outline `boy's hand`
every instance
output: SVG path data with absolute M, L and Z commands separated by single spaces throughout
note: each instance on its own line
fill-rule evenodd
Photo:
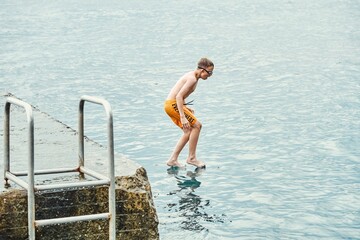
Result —
M 190 124 L 186 118 L 185 116 L 183 117 L 181 117 L 181 122 L 184 130 L 185 129 L 190 129 L 191 128 Z

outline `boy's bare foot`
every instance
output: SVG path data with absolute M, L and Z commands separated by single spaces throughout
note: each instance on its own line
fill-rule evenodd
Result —
M 195 166 L 199 168 L 201 168 L 205 166 L 205 163 L 196 159 L 188 159 L 186 162 L 191 165 Z
M 176 167 L 183 168 L 184 166 L 180 164 L 176 159 L 176 161 L 170 160 L 166 162 L 166 164 L 171 167 Z

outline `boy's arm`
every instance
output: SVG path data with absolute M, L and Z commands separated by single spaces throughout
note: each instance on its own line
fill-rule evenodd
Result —
M 183 110 L 184 106 L 184 101 L 186 97 L 190 94 L 191 90 L 196 83 L 196 79 L 187 79 L 186 83 L 185 83 L 176 96 L 176 101 L 178 108 L 180 116 L 180 119 L 183 126 L 183 129 L 190 129 L 191 126 L 186 118 Z

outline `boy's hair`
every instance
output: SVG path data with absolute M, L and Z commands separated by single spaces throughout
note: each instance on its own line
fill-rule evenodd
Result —
M 201 58 L 198 62 L 198 69 L 199 67 L 201 68 L 214 67 L 214 63 L 210 60 L 207 58 Z

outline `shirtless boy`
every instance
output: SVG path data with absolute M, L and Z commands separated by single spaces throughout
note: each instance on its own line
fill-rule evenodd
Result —
M 200 78 L 205 80 L 213 74 L 214 65 L 212 61 L 206 58 L 201 58 L 198 63 L 198 66 L 196 70 L 189 72 L 182 76 L 171 90 L 164 105 L 165 112 L 167 113 L 174 123 L 182 129 L 183 133 L 167 163 L 168 166 L 173 166 L 182 167 L 178 160 L 179 155 L 185 145 L 189 142 L 189 154 L 186 162 L 197 167 L 205 167 L 205 164 L 197 159 L 196 154 L 196 149 L 202 125 L 201 124 L 194 115 L 194 111 L 186 106 L 185 100 L 195 89 Z

